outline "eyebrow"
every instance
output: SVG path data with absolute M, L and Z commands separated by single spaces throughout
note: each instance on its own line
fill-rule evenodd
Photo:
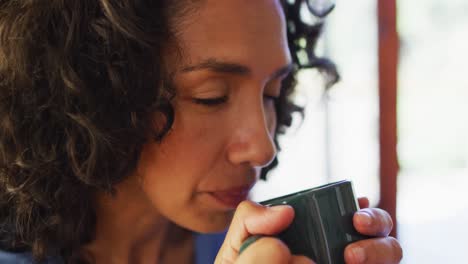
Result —
M 222 61 L 217 60 L 212 58 L 210 58 L 199 63 L 195 65 L 188 66 L 183 68 L 181 72 L 185 73 L 202 70 L 209 70 L 217 73 L 221 73 L 239 75 L 245 76 L 250 75 L 252 71 L 249 67 L 240 64 Z M 291 62 L 275 71 L 270 77 L 270 79 L 275 79 L 284 76 L 288 74 L 293 70 L 294 66 Z

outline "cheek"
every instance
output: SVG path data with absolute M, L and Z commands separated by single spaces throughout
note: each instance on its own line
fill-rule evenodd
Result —
M 176 110 L 174 121 L 172 128 L 162 139 L 160 143 L 153 142 L 146 145 L 142 153 L 140 163 L 143 174 L 148 183 L 151 181 L 154 185 L 164 185 L 170 187 L 174 187 L 183 188 L 185 192 L 189 192 L 196 187 L 206 174 L 206 171 L 210 169 L 213 163 L 219 155 L 219 138 L 222 133 L 223 126 L 220 121 L 213 118 L 203 118 L 193 114 L 194 111 L 179 106 Z
M 196 171 L 193 167 L 193 161 L 187 159 L 187 153 L 182 151 L 169 136 L 169 141 L 164 141 L 160 144 L 154 143 L 146 144 L 141 154 L 138 166 L 138 174 L 143 192 L 153 205 L 159 212 L 167 217 L 172 218 L 177 215 L 179 210 L 182 210 L 189 200 L 197 184 Z M 185 166 L 180 166 L 182 158 L 186 162 Z

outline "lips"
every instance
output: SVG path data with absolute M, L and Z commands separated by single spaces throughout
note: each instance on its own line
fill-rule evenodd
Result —
M 219 203 L 230 209 L 235 209 L 240 203 L 246 199 L 251 188 L 251 186 L 243 186 L 241 187 L 237 187 L 224 190 L 218 191 L 209 192 L 210 195 Z

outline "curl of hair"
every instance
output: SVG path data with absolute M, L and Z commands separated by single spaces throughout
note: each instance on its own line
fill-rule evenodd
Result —
M 161 140 L 171 126 L 173 118 L 171 100 L 174 93 L 165 83 L 163 50 L 172 37 L 169 21 L 179 14 L 176 10 L 185 11 L 181 1 L 127 0 L 36 0 L 18 1 L 0 0 L 0 248 L 9 251 L 31 251 L 36 261 L 40 262 L 48 256 L 61 256 L 66 263 L 82 263 L 80 247 L 94 239 L 95 218 L 94 195 L 97 191 L 113 192 L 113 186 L 134 170 L 149 131 L 153 131 L 155 140 Z M 303 111 L 290 100 L 295 84 L 295 74 L 301 66 L 295 55 L 298 46 L 293 45 L 296 37 L 288 26 L 288 34 L 292 56 L 298 67 L 286 80 L 277 107 L 278 124 L 275 139 L 291 125 L 292 113 Z M 159 131 L 154 131 L 153 117 L 155 112 L 162 113 L 167 121 Z M 315 67 L 329 71 L 330 62 L 317 58 Z M 320 26 L 315 26 L 316 31 L 308 31 L 307 39 L 314 44 L 317 38 Z M 284 6 L 290 24 L 293 9 L 288 3 Z M 263 176 L 278 163 L 276 159 L 271 165 L 263 170 Z
M 165 1 L 101 0 L 44 0 L 10 1 L 1 0 L 0 8 L 0 247 L 9 250 L 31 250 L 36 260 L 41 260 L 48 255 L 62 255 L 67 260 L 76 253 L 76 249 L 93 238 L 95 219 L 93 204 L 93 196 L 96 190 L 112 191 L 112 186 L 121 180 L 135 168 L 142 145 L 146 141 L 148 132 L 152 127 L 152 114 L 157 111 L 170 115 L 170 92 L 163 89 L 163 44 L 168 42 L 170 36 Z M 156 137 L 166 131 L 158 131 Z
M 314 68 L 321 72 L 326 81 L 325 85 L 327 89 L 339 81 L 339 75 L 334 63 L 327 59 L 316 56 L 315 51 L 317 42 L 323 27 L 322 21 L 316 24 L 308 24 L 301 19 L 301 9 L 307 0 L 281 0 L 286 17 L 287 35 L 290 52 L 293 63 L 295 67 L 291 73 L 283 82 L 280 96 L 276 106 L 277 114 L 277 126 L 274 141 L 278 150 L 282 150 L 277 138 L 286 133 L 287 129 L 291 126 L 294 113 L 299 113 L 303 119 L 304 113 L 303 108 L 295 104 L 291 97 L 293 95 L 297 82 L 296 77 L 299 70 L 309 68 Z M 275 168 L 278 164 L 278 158 L 277 157 L 266 167 L 262 169 L 261 175 L 261 179 L 265 180 L 269 171 Z M 301 58 L 301 53 L 306 56 Z

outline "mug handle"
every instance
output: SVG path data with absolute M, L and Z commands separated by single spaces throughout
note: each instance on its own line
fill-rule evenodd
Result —
M 248 237 L 242 244 L 239 250 L 239 255 L 247 248 L 256 241 L 265 236 L 259 235 L 254 235 L 249 237 Z

